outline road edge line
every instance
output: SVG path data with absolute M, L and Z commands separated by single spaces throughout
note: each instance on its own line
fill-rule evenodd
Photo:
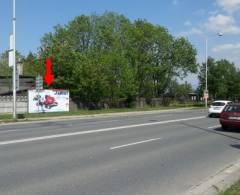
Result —
M 0 120 L 0 126 L 12 125 L 25 124 L 33 124 L 38 123 L 53 122 L 62 121 L 77 120 L 81 120 L 95 118 L 105 118 L 123 116 L 135 116 L 153 114 L 164 113 L 169 112 L 169 113 L 173 112 L 182 111 L 190 111 L 195 107 L 191 107 L 187 108 L 181 108 L 171 109 L 159 110 L 143 111 L 123 112 L 116 112 L 110 113 L 96 114 L 82 115 L 62 116 L 52 117 L 46 118 L 48 117 L 31 118 L 25 119 L 21 121 L 21 120 L 14 122 L 4 122 Z M 206 110 L 203 108 L 199 108 L 199 110 Z

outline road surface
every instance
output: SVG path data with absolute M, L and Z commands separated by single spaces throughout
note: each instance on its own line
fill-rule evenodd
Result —
M 186 110 L 184 111 L 173 111 L 140 115 L 103 117 L 34 123 L 0 126 L 0 195 L 7 195 L 173 195 L 184 194 L 187 190 L 240 158 L 240 133 L 233 131 L 225 132 L 219 126 L 218 119 L 206 118 L 206 110 Z

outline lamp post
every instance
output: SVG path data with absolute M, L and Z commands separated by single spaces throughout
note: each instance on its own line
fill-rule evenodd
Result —
M 206 68 L 205 66 L 205 89 L 204 93 L 205 105 L 206 109 L 208 106 L 208 99 L 209 95 L 208 90 L 208 37 L 206 37 L 205 40 L 205 64 Z M 216 34 L 220 37 L 223 36 L 223 33 L 220 32 Z
M 205 106 L 207 109 L 208 105 L 208 38 L 206 38 L 205 41 L 205 59 L 206 57 L 205 61 L 206 59 L 205 66 L 206 64 L 205 71 L 205 90 L 204 94 L 205 102 Z
M 12 84 L 13 90 L 13 119 L 16 119 L 17 118 L 16 113 L 16 4 L 15 0 L 13 0 L 13 16 L 12 20 L 13 28 L 13 65 L 12 78 L 13 86 Z

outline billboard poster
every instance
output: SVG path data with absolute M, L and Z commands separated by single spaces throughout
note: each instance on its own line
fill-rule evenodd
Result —
M 28 90 L 28 112 L 31 113 L 51 112 L 68 112 L 69 110 L 69 91 L 67 90 L 61 90 L 56 89 L 52 90 Z

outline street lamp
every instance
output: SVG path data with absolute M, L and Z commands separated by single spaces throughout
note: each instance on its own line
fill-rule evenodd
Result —
M 206 57 L 205 61 L 206 59 L 205 66 L 206 64 L 205 71 L 205 89 L 204 93 L 205 105 L 206 109 L 208 106 L 208 95 L 209 97 L 208 88 L 208 37 L 206 37 L 205 40 L 205 56 L 206 54 L 205 58 Z M 220 32 L 216 34 L 220 37 L 224 35 L 222 34 L 224 33 Z
M 208 38 L 206 38 L 205 41 L 205 55 L 206 59 L 204 60 L 206 60 L 205 65 L 206 66 L 205 69 L 205 87 L 204 96 L 205 101 L 205 105 L 206 109 L 208 106 L 207 101 L 208 103 L 208 69 L 207 71 L 208 65 Z

